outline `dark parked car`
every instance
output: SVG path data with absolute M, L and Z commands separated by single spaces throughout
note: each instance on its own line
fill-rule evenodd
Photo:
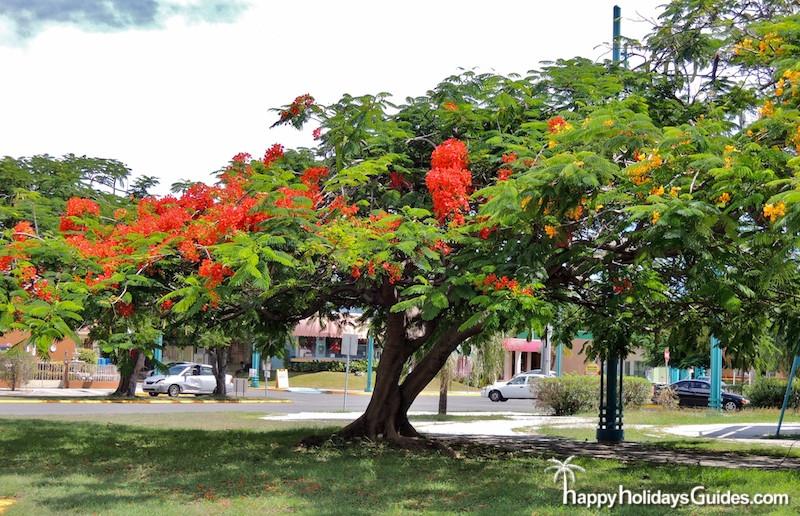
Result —
M 706 380 L 684 380 L 673 383 L 671 387 L 678 397 L 680 406 L 689 407 L 708 407 L 710 392 L 710 382 Z M 748 399 L 738 394 L 727 392 L 723 390 L 721 403 L 723 409 L 729 411 L 740 410 L 751 402 Z

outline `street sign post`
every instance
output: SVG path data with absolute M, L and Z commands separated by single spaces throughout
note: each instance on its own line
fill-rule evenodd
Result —
M 346 370 L 343 401 L 343 410 L 346 409 L 348 384 L 350 367 L 350 356 L 357 354 L 358 340 L 358 335 L 352 334 L 345 334 L 342 338 L 341 351 L 346 357 Z

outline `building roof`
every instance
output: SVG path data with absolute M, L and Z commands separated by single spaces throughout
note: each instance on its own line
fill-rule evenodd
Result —
M 322 320 L 318 318 L 310 318 L 300 321 L 293 330 L 293 336 L 298 337 L 302 336 L 307 337 L 327 337 L 340 338 L 346 334 L 355 334 L 362 338 L 367 338 L 368 328 L 366 325 L 359 322 L 357 317 L 353 315 L 345 315 L 343 319 L 339 321 L 332 321 Z
M 508 351 L 529 352 L 541 352 L 542 346 L 542 341 L 537 339 L 529 340 L 522 338 L 504 338 L 502 344 L 504 349 Z

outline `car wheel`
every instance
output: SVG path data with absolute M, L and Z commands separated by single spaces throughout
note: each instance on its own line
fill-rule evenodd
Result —
M 724 410 L 729 411 L 734 411 L 738 409 L 738 408 L 737 404 L 733 401 L 726 401 L 723 406 Z
M 489 393 L 489 399 L 494 402 L 503 401 L 505 401 L 504 400 L 500 392 L 496 390 L 494 390 Z
M 181 390 L 179 386 L 180 385 L 174 384 L 168 388 L 168 392 L 167 392 L 170 397 L 178 397 L 181 391 Z
M 157 392 L 149 392 L 148 394 L 152 397 L 156 397 L 160 394 Z

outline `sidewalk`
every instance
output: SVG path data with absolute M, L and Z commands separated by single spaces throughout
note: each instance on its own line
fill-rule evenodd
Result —
M 227 403 L 262 403 L 266 404 L 281 403 L 291 403 L 291 400 L 271 398 L 264 398 L 262 389 L 260 397 L 250 397 L 240 398 L 230 397 L 226 400 L 194 398 L 189 395 L 177 398 L 170 398 L 166 396 L 152 397 L 143 392 L 139 391 L 134 399 L 124 398 L 108 398 L 114 389 L 19 389 L 14 391 L 4 388 L 0 390 L 0 403 L 6 404 L 11 403 L 131 403 L 154 404 L 181 404 L 200 403 L 204 404 Z

